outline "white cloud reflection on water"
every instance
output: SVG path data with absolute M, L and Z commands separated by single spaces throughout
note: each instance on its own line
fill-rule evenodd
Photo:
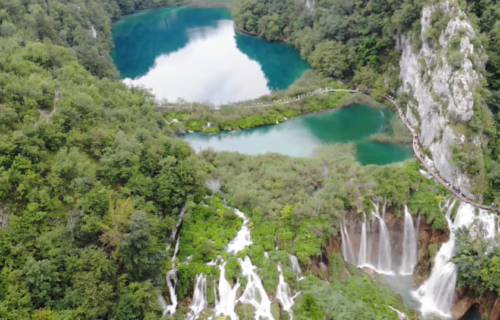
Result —
M 158 99 L 165 99 L 172 101 L 182 98 L 188 101 L 204 102 L 208 101 L 217 104 L 256 98 L 269 93 L 268 81 L 259 63 L 251 59 L 237 48 L 233 23 L 229 20 L 221 20 L 216 28 L 198 28 L 189 30 L 189 36 L 190 42 L 183 48 L 175 52 L 157 57 L 153 66 L 146 75 L 133 79 L 128 78 L 123 80 L 127 85 L 142 86 L 151 89 Z

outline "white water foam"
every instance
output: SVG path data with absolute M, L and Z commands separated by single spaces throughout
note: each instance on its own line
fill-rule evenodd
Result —
M 201 274 L 196 276 L 196 283 L 191 306 L 190 308 L 191 310 L 187 317 L 188 320 L 193 320 L 198 319 L 199 316 L 208 304 L 207 297 L 207 289 L 206 274 Z
M 412 275 L 414 267 L 417 262 L 417 238 L 416 233 L 411 215 L 408 210 L 407 205 L 404 208 L 404 225 L 403 248 L 403 252 L 400 270 L 399 273 L 402 275 Z
M 496 222 L 496 217 L 483 210 L 478 210 L 479 214 L 475 215 L 476 209 L 472 205 L 465 203 L 461 203 L 459 207 L 454 222 L 451 218 L 451 213 L 454 203 L 451 203 L 448 207 L 445 217 L 450 229 L 450 234 L 448 242 L 444 243 L 439 250 L 435 258 L 434 264 L 430 276 L 422 286 L 412 293 L 414 297 L 420 301 L 421 305 L 421 311 L 424 316 L 432 314 L 447 318 L 451 318 L 451 308 L 455 290 L 457 274 L 456 267 L 450 260 L 454 254 L 455 240 L 455 234 L 458 229 L 462 227 L 471 227 L 470 231 L 473 236 L 480 236 L 486 238 L 490 238 L 494 236 L 498 233 L 498 226 Z
M 261 319 L 274 320 L 274 319 L 271 313 L 271 302 L 262 284 L 262 282 L 255 270 L 256 269 L 253 265 L 249 257 L 247 255 L 244 260 L 239 259 L 240 265 L 242 269 L 242 274 L 247 277 L 247 284 L 245 290 L 239 300 L 242 304 L 251 304 L 254 308 L 254 319 Z

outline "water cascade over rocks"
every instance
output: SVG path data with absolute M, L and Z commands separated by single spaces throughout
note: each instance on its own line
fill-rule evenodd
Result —
M 379 204 L 374 202 L 375 211 L 371 212 L 372 221 L 368 220 L 366 214 L 363 214 L 363 220 L 361 223 L 361 234 L 360 238 L 359 249 L 356 255 L 349 233 L 345 224 L 341 227 L 342 247 L 343 256 L 346 261 L 358 267 L 362 268 L 366 267 L 374 270 L 380 274 L 393 275 L 398 271 L 394 269 L 392 261 L 392 247 L 389 232 L 385 220 L 385 200 L 381 217 L 378 210 Z M 375 229 L 377 222 L 374 220 L 378 220 L 378 251 L 376 255 L 373 253 L 372 246 L 377 240 L 373 235 L 372 229 Z M 415 247 L 415 256 L 416 254 L 416 238 L 414 229 L 412 224 L 413 232 L 413 237 L 410 238 L 412 243 L 410 247 Z
M 208 304 L 207 299 L 207 282 L 205 274 L 201 274 L 196 276 L 196 283 L 192 301 L 191 308 L 190 306 L 191 311 L 188 315 L 187 319 L 192 320 L 197 319 L 201 313 L 205 308 Z
M 454 203 L 448 204 L 448 206 L 445 217 L 450 230 L 450 236 L 448 242 L 444 243 L 439 250 L 435 258 L 433 267 L 430 276 L 422 286 L 412 293 L 415 298 L 420 301 L 423 315 L 435 314 L 444 317 L 451 317 L 451 308 L 455 290 L 457 274 L 456 267 L 450 260 L 453 256 L 455 244 L 455 234 L 458 229 L 462 227 L 469 228 L 471 235 L 475 237 L 492 238 L 498 233 L 498 226 L 496 222 L 496 217 L 483 210 L 479 210 L 479 214 L 475 215 L 476 208 L 467 203 L 461 203 L 456 214 L 454 221 L 452 221 L 451 214 Z
M 282 307 L 283 305 L 283 310 L 289 313 L 290 315 L 290 320 L 294 319 L 293 318 L 292 306 L 293 306 L 296 295 L 292 297 L 290 289 L 287 283 L 285 282 L 282 270 L 281 265 L 278 264 L 279 278 L 279 283 L 277 287 L 276 298 L 281 301 Z M 298 295 L 300 292 L 296 294 Z
M 220 299 L 216 302 L 215 309 L 215 316 L 221 315 L 229 317 L 232 320 L 237 320 L 238 318 L 237 314 L 235 313 L 236 297 L 237 292 L 240 286 L 239 281 L 236 284 L 233 289 L 227 280 L 225 276 L 225 263 L 219 266 L 220 273 L 219 286 L 219 293 Z
M 245 304 L 253 306 L 254 312 L 254 319 L 271 320 L 278 320 L 273 318 L 271 311 L 271 301 L 265 290 L 261 279 L 256 271 L 257 267 L 254 266 L 248 256 L 243 259 L 238 259 L 243 276 L 247 278 L 245 290 L 241 293 L 239 278 L 233 287 L 226 278 L 226 271 L 225 267 L 227 263 L 220 255 L 216 261 L 211 261 L 206 265 L 219 265 L 220 274 L 218 284 L 218 293 L 214 282 L 214 297 L 215 307 L 213 311 L 214 317 L 223 316 L 233 320 L 238 320 L 239 318 L 235 310 L 237 303 Z M 208 305 L 207 296 L 207 279 L 205 274 L 198 274 L 196 278 L 195 288 L 191 306 L 187 319 L 192 320 L 198 319 Z M 233 209 L 236 215 L 243 219 L 243 224 L 241 228 L 234 239 L 230 241 L 225 250 L 229 255 L 235 255 L 246 247 L 252 244 L 252 241 L 248 224 L 250 220 L 240 211 L 234 208 L 228 207 L 224 200 L 227 207 Z M 292 297 L 289 285 L 285 282 L 281 267 L 282 266 L 278 266 L 279 275 L 279 283 L 277 287 L 276 298 L 281 302 L 284 311 L 290 313 L 290 319 L 292 319 L 292 308 L 296 295 Z M 169 288 L 171 301 L 172 305 L 168 305 L 160 294 L 158 298 L 159 303 L 162 307 L 165 313 L 174 314 L 178 303 L 175 291 L 175 286 L 177 282 L 176 275 L 176 270 L 174 267 L 167 275 L 167 284 Z M 295 256 L 290 256 L 293 269 L 298 278 L 301 274 L 299 263 Z M 175 249 L 173 261 L 178 250 Z M 268 259 L 267 251 L 265 255 Z M 238 293 L 242 294 L 238 298 Z
M 228 244 L 227 251 L 230 254 L 235 254 L 242 250 L 247 246 L 252 244 L 252 240 L 250 234 L 250 230 L 247 225 L 250 220 L 240 211 L 237 209 L 233 208 L 236 215 L 237 215 L 244 220 L 242 227 L 235 238 Z
M 401 263 L 400 274 L 405 275 L 409 275 L 413 274 L 413 269 L 417 262 L 417 245 L 416 241 L 417 237 L 412 218 L 408 210 L 407 205 L 404 208 L 404 227 L 403 250 L 402 261 Z
M 297 257 L 293 255 L 290 255 L 291 265 L 292 263 L 292 269 L 297 277 L 297 279 L 301 279 L 300 277 L 302 272 L 298 261 Z
M 261 279 L 255 271 L 256 268 L 253 265 L 249 257 L 247 255 L 243 260 L 239 259 L 240 266 L 241 266 L 243 275 L 247 277 L 247 284 L 245 290 L 239 300 L 241 302 L 244 304 L 251 304 L 254 308 L 254 319 L 267 319 L 269 320 L 274 319 L 271 313 L 271 302 L 263 286 Z

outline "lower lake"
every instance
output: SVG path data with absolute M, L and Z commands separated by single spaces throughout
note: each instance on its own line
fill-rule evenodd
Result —
M 413 152 L 410 146 L 397 145 L 373 142 L 368 139 L 371 134 L 382 132 L 396 114 L 389 109 L 377 109 L 363 104 L 359 104 L 332 111 L 305 115 L 296 117 L 278 125 L 272 125 L 234 132 L 223 132 L 212 135 L 197 133 L 184 134 L 181 139 L 189 142 L 196 151 L 210 148 L 219 151 L 234 151 L 249 155 L 263 154 L 269 152 L 279 153 L 295 157 L 312 157 L 319 146 L 334 143 L 355 143 L 358 161 L 364 165 L 372 164 L 381 165 L 408 160 L 413 157 Z

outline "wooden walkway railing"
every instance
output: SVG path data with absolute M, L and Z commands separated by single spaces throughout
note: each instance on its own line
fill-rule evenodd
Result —
M 418 141 L 418 134 L 414 128 L 410 125 L 408 120 L 405 117 L 401 107 L 399 105 L 394 98 L 388 95 L 385 95 L 384 98 L 392 103 L 396 107 L 398 115 L 402 121 L 410 131 L 412 133 L 413 141 L 412 146 L 416 157 L 427 170 L 431 174 L 435 180 L 449 190 L 453 194 L 462 201 L 470 204 L 474 206 L 482 209 L 489 210 L 500 211 L 500 207 L 488 206 L 475 202 L 459 192 L 453 188 L 450 183 L 447 182 L 434 171 L 427 163 L 423 154 L 420 149 Z
M 397 113 L 401 120 L 406 126 L 412 134 L 412 146 L 416 157 L 437 182 L 443 186 L 462 201 L 470 204 L 478 208 L 487 210 L 500 211 L 500 208 L 495 206 L 489 206 L 478 203 L 473 200 L 468 198 L 457 190 L 453 188 L 451 184 L 446 181 L 428 165 L 422 152 L 419 147 L 418 134 L 405 117 L 402 109 L 393 97 L 389 95 L 384 95 L 383 97 L 394 105 L 397 109 Z M 273 102 L 280 102 L 286 104 L 301 100 L 302 98 L 316 93 L 339 92 L 360 93 L 360 90 L 340 89 L 327 88 L 326 88 L 298 96 L 294 99 L 278 101 Z M 272 103 L 268 104 L 257 105 L 259 106 L 271 106 Z

